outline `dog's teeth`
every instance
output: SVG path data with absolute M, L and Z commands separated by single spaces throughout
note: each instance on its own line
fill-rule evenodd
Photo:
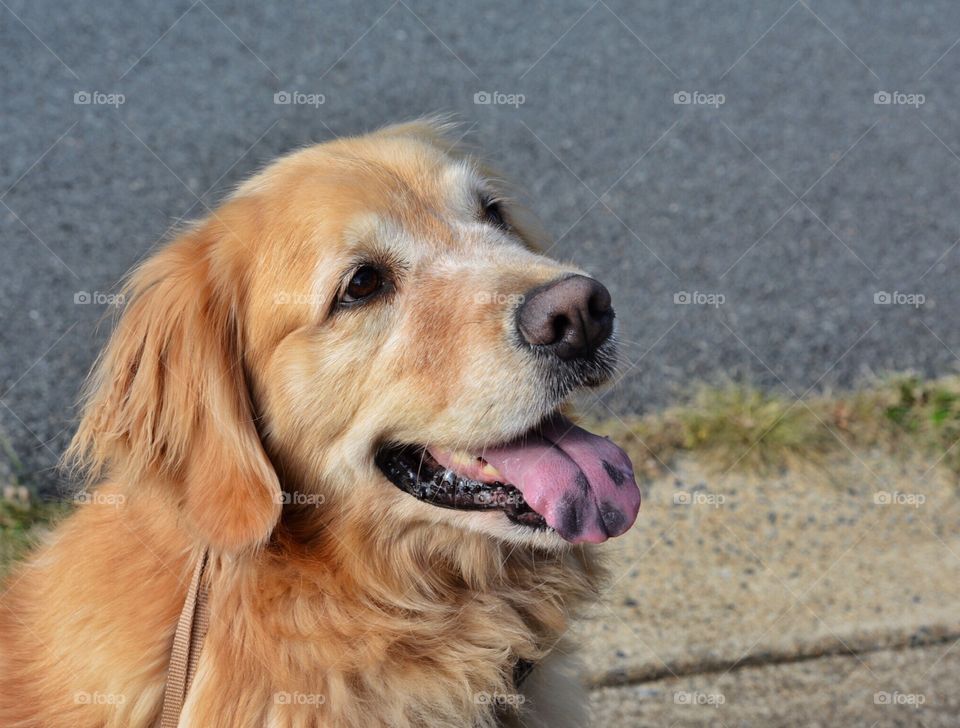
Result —
M 464 472 L 471 473 L 477 472 L 489 479 L 497 479 L 501 478 L 499 471 L 490 464 L 485 462 L 482 457 L 474 455 L 464 451 L 453 451 L 450 456 L 450 464 L 455 468 L 463 470 Z
M 442 477 L 443 481 L 449 484 L 453 484 L 455 481 L 457 476 L 452 470 L 446 469 Z
M 456 451 L 451 453 L 450 457 L 450 461 L 452 465 L 465 468 L 472 466 L 475 462 L 476 458 L 468 453 L 463 451 Z
M 498 470 L 486 462 L 481 470 L 482 474 L 490 478 L 497 479 L 501 479 L 502 477 Z

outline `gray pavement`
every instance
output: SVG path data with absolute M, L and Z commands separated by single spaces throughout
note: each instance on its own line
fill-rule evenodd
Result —
M 636 686 L 600 689 L 592 694 L 593 726 L 624 728 L 641 726 L 754 728 L 861 726 L 865 728 L 909 727 L 914 728 L 956 728 L 960 706 L 956 688 L 956 676 L 960 667 L 960 653 L 946 644 L 891 651 L 878 651 L 855 656 L 837 656 L 810 661 L 754 667 L 729 672 L 668 678 Z
M 959 252 L 960 101 L 955 82 L 960 66 L 960 7 L 950 2 L 705 2 L 589 0 L 524 3 L 323 2 L 275 3 L 215 0 L 74 2 L 2 0 L 0 15 L 0 432 L 22 460 L 27 477 L 50 489 L 56 480 L 50 469 L 71 431 L 80 381 L 107 335 L 103 294 L 181 218 L 199 215 L 259 164 L 293 147 L 436 111 L 455 111 L 491 159 L 521 183 L 558 241 L 554 252 L 594 270 L 614 292 L 622 328 L 626 376 L 604 402 L 617 411 L 639 411 L 665 403 L 691 380 L 732 376 L 799 393 L 810 387 L 849 386 L 871 373 L 912 367 L 930 374 L 954 371 L 960 349 L 956 276 Z M 323 95 L 322 105 L 275 104 L 280 91 Z M 875 304 L 879 292 L 898 293 L 891 305 Z M 481 92 L 500 92 L 490 104 L 474 103 Z M 874 103 L 878 91 L 889 91 L 891 103 Z M 694 103 L 674 103 L 683 91 Z M 694 303 L 674 303 L 684 291 Z
M 604 548 L 611 577 L 607 591 L 570 633 L 582 646 L 598 728 L 638 726 L 927 726 L 960 726 L 960 701 L 956 689 L 960 668 L 960 511 L 954 472 L 930 467 L 930 457 L 894 458 L 879 452 L 843 452 L 816 466 L 800 465 L 766 478 L 709 467 L 694 455 L 677 459 L 663 475 L 643 481 L 644 506 L 637 527 Z M 642 447 L 634 440 L 627 447 L 633 454 Z

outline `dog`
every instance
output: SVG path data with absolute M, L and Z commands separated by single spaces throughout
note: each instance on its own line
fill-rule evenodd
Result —
M 59 728 L 155 726 L 160 719 L 174 635 L 199 558 L 203 560 L 210 622 L 177 725 L 203 728 L 584 726 L 585 701 L 564 635 L 575 615 L 596 599 L 604 572 L 592 545 L 627 532 L 637 517 L 641 497 L 629 459 L 617 445 L 573 425 L 561 412 L 572 391 L 608 382 L 615 367 L 614 311 L 608 289 L 581 270 L 539 254 L 549 243 L 540 223 L 443 122 L 425 119 L 302 149 L 277 160 L 238 187 L 219 207 L 138 266 L 125 284 L 123 312 L 89 379 L 82 417 L 67 456 L 91 483 L 82 502 L 10 576 L 0 607 L 0 726 Z

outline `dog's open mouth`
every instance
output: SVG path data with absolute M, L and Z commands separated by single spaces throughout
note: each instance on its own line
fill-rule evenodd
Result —
M 421 445 L 393 445 L 382 448 L 376 455 L 376 464 L 393 484 L 422 501 L 441 507 L 462 510 L 500 510 L 512 522 L 535 529 L 553 529 L 567 541 L 598 543 L 623 533 L 634 523 L 640 506 L 640 494 L 628 456 L 608 439 L 588 432 L 559 415 L 555 415 L 518 438 L 483 450 L 477 454 Z
M 545 519 L 530 508 L 519 491 L 511 485 L 497 481 L 485 482 L 466 477 L 453 470 L 446 468 L 437 461 L 427 448 L 420 446 L 400 446 L 381 449 L 377 456 L 377 464 L 391 482 L 420 500 L 441 507 L 462 510 L 502 510 L 511 521 L 534 528 L 548 528 Z M 479 466 L 483 461 L 476 457 L 475 461 Z

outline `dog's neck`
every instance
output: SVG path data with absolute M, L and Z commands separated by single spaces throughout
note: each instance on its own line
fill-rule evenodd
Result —
M 349 519 L 305 539 L 303 521 L 293 517 L 280 524 L 269 546 L 254 558 L 239 564 L 214 564 L 210 611 L 231 614 L 230 632 L 218 637 L 212 626 L 206 642 L 220 653 L 214 659 L 225 667 L 251 658 L 235 646 L 239 633 L 248 646 L 267 636 L 265 649 L 277 649 L 281 640 L 284 653 L 296 657 L 287 675 L 264 677 L 307 692 L 325 692 L 346 695 L 353 705 L 409 703 L 409 711 L 417 710 L 418 701 L 436 706 L 459 701 L 449 706 L 451 715 L 469 715 L 489 708 L 476 703 L 474 695 L 514 693 L 517 661 L 536 663 L 543 659 L 568 629 L 570 617 L 594 595 L 602 573 L 588 549 L 575 548 L 553 554 L 512 547 L 480 534 L 448 532 L 435 525 L 393 534 L 388 529 L 345 525 Z M 251 592 L 262 596 L 256 603 L 270 602 L 270 614 L 249 612 L 254 601 L 243 597 Z
M 503 542 L 487 535 L 434 524 L 408 525 L 399 530 L 383 528 L 382 524 L 354 517 L 333 515 L 340 510 L 309 507 L 299 509 L 287 507 L 265 553 L 281 561 L 306 564 L 307 578 L 314 574 L 318 560 L 324 564 L 321 571 L 335 576 L 339 583 L 351 583 L 358 593 L 373 590 L 385 601 L 407 606 L 409 597 L 425 596 L 432 600 L 439 594 L 464 594 L 468 595 L 497 593 L 505 588 L 520 587 L 519 593 L 535 592 L 540 596 L 551 595 L 564 612 L 595 594 L 603 574 L 594 550 L 577 546 L 559 550 L 545 550 Z

